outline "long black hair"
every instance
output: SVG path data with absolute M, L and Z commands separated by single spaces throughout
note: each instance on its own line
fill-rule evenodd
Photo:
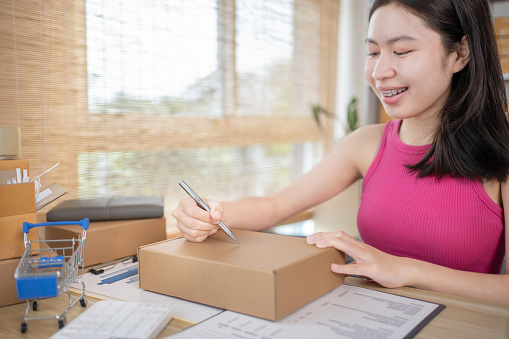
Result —
M 470 58 L 468 64 L 460 71 L 453 75 L 451 93 L 440 114 L 440 123 L 436 130 L 431 148 L 418 163 L 406 166 L 413 172 L 417 172 L 420 177 L 433 176 L 439 178 L 449 175 L 453 177 L 465 177 L 471 179 L 496 179 L 503 183 L 509 172 L 509 125 L 507 117 L 507 101 L 503 77 L 489 4 L 486 0 L 375 0 L 371 9 L 369 17 L 380 7 L 393 3 L 409 11 L 420 18 L 433 30 L 441 35 L 443 45 L 446 51 L 453 52 L 465 36 L 470 49 Z

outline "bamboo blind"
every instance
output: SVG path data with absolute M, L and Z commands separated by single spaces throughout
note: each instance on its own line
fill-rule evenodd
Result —
M 334 108 L 337 34 L 338 0 L 305 0 L 283 1 L 275 7 L 268 0 L 240 1 L 219 0 L 210 11 L 216 13 L 217 31 L 208 38 L 215 38 L 217 75 L 213 95 L 217 103 L 212 111 L 200 110 L 207 102 L 187 102 L 182 113 L 122 111 L 111 113 L 94 112 L 90 105 L 94 91 L 90 86 L 93 51 L 92 44 L 102 40 L 87 41 L 93 34 L 110 34 L 107 24 L 93 33 L 87 18 L 87 3 L 83 0 L 1 0 L 0 8 L 0 125 L 22 127 L 22 158 L 30 160 L 30 173 L 35 176 L 59 162 L 59 166 L 44 176 L 41 184 L 48 185 L 56 181 L 69 192 L 61 200 L 82 197 L 89 198 L 111 195 L 164 195 L 168 227 L 174 227 L 170 215 L 178 200 L 186 194 L 178 188 L 178 180 L 185 179 L 205 197 L 217 199 L 229 199 L 248 194 L 266 194 L 284 185 L 307 169 L 327 151 L 332 142 L 332 122 L 324 121 L 324 129 L 318 128 L 311 117 L 311 104 L 319 104 L 326 108 Z M 99 1 L 99 6 L 117 6 L 122 20 L 136 24 L 145 31 L 139 13 L 148 11 L 136 0 L 128 11 L 121 7 L 127 2 L 106 1 Z M 290 51 L 289 58 L 268 70 L 261 67 L 243 70 L 241 66 L 262 64 L 261 59 L 279 55 L 277 49 Z M 198 42 L 182 39 L 182 45 L 169 44 L 163 56 L 170 65 L 173 55 L 186 52 L 186 45 Z M 122 71 L 123 57 L 116 62 L 100 66 L 118 70 L 121 78 L 115 80 L 127 88 L 126 70 Z M 187 10 L 198 12 L 202 9 L 193 2 L 161 1 L 165 6 L 196 6 Z M 166 70 L 145 62 L 135 67 L 150 69 L 152 78 Z M 258 49 L 253 53 L 247 53 L 239 47 L 254 40 Z M 279 104 L 268 104 L 276 92 L 286 98 Z M 189 87 L 195 96 L 206 90 L 199 85 Z M 239 23 L 250 15 L 252 21 L 247 28 Z M 143 45 L 137 53 L 150 53 L 149 45 Z M 122 29 L 114 33 L 120 36 L 136 29 Z M 166 90 L 164 85 L 148 91 L 155 93 Z M 281 22 L 284 26 L 271 26 L 271 20 Z M 102 85 L 106 94 L 110 89 L 106 80 Z M 147 42 L 135 37 L 128 41 Z M 168 76 L 168 88 L 172 83 L 172 78 Z M 190 53 L 186 58 L 200 57 Z M 282 27 L 286 35 L 276 30 Z M 116 48 L 112 43 L 104 48 Z M 158 10 L 150 15 L 161 15 Z
M 503 16 L 505 17 L 496 17 L 494 20 L 494 26 L 497 39 L 497 44 L 499 49 L 499 53 L 503 71 L 505 74 L 509 73 L 509 17 Z

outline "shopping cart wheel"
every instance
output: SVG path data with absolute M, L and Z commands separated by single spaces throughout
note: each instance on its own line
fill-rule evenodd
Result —
M 82 307 L 86 307 L 87 305 L 87 301 L 86 297 L 84 297 L 80 299 L 80 303 Z
M 22 322 L 21 325 L 21 332 L 24 333 L 27 331 L 27 324 L 26 322 Z
M 62 318 L 64 319 L 58 320 L 58 322 L 59 328 L 62 329 L 66 324 L 66 317 Z
M 37 301 L 33 301 L 32 306 L 33 311 L 37 311 L 38 307 L 38 305 Z

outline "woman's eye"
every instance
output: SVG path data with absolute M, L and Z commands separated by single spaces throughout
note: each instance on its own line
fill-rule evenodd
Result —
M 398 56 L 406 55 L 406 54 L 410 53 L 410 51 L 400 52 L 398 52 L 394 51 L 394 54 Z
M 372 53 L 368 53 L 369 58 L 370 57 L 374 57 L 379 55 L 381 53 L 377 52 L 370 52 Z

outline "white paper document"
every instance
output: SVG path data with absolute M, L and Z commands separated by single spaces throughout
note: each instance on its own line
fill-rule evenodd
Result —
M 271 339 L 294 338 L 367 338 L 387 339 L 400 338 L 412 338 L 435 316 L 446 306 L 438 304 L 400 296 L 350 285 L 342 285 L 337 288 L 277 322 L 270 321 L 229 311 L 224 312 L 170 337 L 175 339 L 192 338 L 214 339 L 226 337 Z
M 86 294 L 101 299 L 116 299 L 125 301 L 142 302 L 168 303 L 173 305 L 176 311 L 174 318 L 191 323 L 197 323 L 217 314 L 224 310 L 212 307 L 144 290 L 139 288 L 138 277 L 138 263 L 118 263 L 114 268 L 106 270 L 102 274 L 96 275 L 89 273 L 84 274 L 81 279 L 85 284 Z M 82 287 L 81 283 L 76 283 L 71 284 L 69 290 L 74 292 L 81 293 Z

